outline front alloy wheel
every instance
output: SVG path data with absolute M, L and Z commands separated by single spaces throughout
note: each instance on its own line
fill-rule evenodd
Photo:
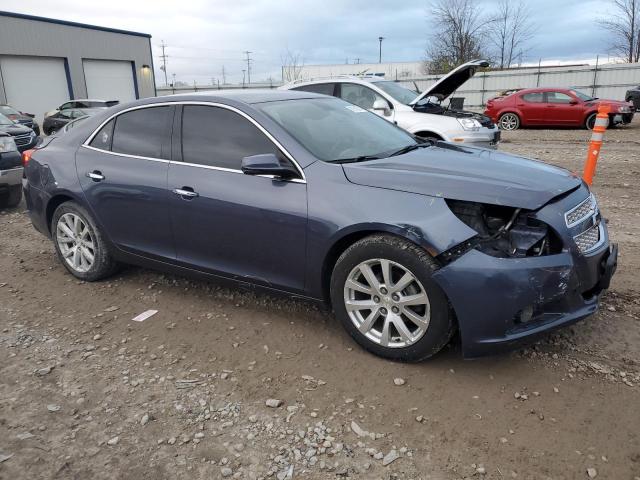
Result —
M 330 294 L 334 312 L 350 335 L 363 347 L 377 355 L 394 360 L 417 361 L 431 357 L 446 345 L 454 332 L 454 320 L 447 298 L 442 290 L 432 277 L 439 267 L 425 249 L 403 238 L 385 234 L 376 234 L 359 240 L 344 251 L 335 264 L 331 279 Z
M 419 280 L 407 269 L 398 263 L 385 259 L 373 259 L 359 264 L 351 271 L 344 288 L 344 303 L 350 319 L 358 330 L 371 341 L 384 347 L 395 348 L 407 347 L 417 342 L 428 330 L 430 318 L 430 305 L 428 296 Z

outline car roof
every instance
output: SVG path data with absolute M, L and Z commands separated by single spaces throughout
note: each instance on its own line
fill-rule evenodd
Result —
M 327 96 L 309 92 L 304 92 L 287 90 L 271 89 L 230 89 L 226 90 L 220 90 L 182 94 L 171 95 L 159 97 L 152 97 L 155 102 L 164 100 L 171 101 L 213 101 L 230 100 L 247 104 L 253 104 L 269 102 L 300 99 L 307 98 L 324 98 Z
M 297 80 L 289 83 L 283 86 L 285 89 L 293 88 L 304 85 L 327 83 L 359 83 L 357 82 L 366 83 L 374 83 L 390 81 L 383 77 L 373 76 L 350 76 L 347 75 L 343 76 L 321 77 L 305 80 Z

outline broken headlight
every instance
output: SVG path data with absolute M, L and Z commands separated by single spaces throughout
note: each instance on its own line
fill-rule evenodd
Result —
M 451 259 L 473 248 L 495 257 L 508 258 L 517 258 L 547 255 L 561 252 L 562 246 L 561 241 L 552 229 L 546 224 L 535 218 L 532 212 L 517 208 L 454 200 L 447 200 L 447 204 L 453 213 L 464 223 L 477 232 L 477 235 L 452 251 L 445 257 Z

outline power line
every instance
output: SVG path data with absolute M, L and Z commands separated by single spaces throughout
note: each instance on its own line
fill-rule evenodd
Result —
M 251 61 L 252 61 L 250 57 L 251 51 L 246 51 L 242 52 L 246 55 L 247 71 L 247 83 L 250 84 L 251 82 Z
M 164 40 L 163 40 L 161 44 L 162 54 L 160 57 L 162 60 L 163 64 L 161 67 L 161 69 L 164 73 L 165 82 L 165 86 L 168 86 L 167 75 L 167 60 L 168 56 L 165 53 L 166 43 L 165 45 Z

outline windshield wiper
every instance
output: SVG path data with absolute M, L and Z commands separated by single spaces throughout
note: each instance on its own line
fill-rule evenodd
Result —
M 332 160 L 331 163 L 337 163 L 341 164 L 346 163 L 354 163 L 385 158 L 378 155 L 362 155 L 364 156 L 359 156 L 357 157 Z
M 417 149 L 425 147 L 434 145 L 434 142 L 432 140 L 428 140 L 423 143 L 419 143 L 407 146 L 395 151 L 389 155 L 387 156 L 391 157 L 405 154 Z

